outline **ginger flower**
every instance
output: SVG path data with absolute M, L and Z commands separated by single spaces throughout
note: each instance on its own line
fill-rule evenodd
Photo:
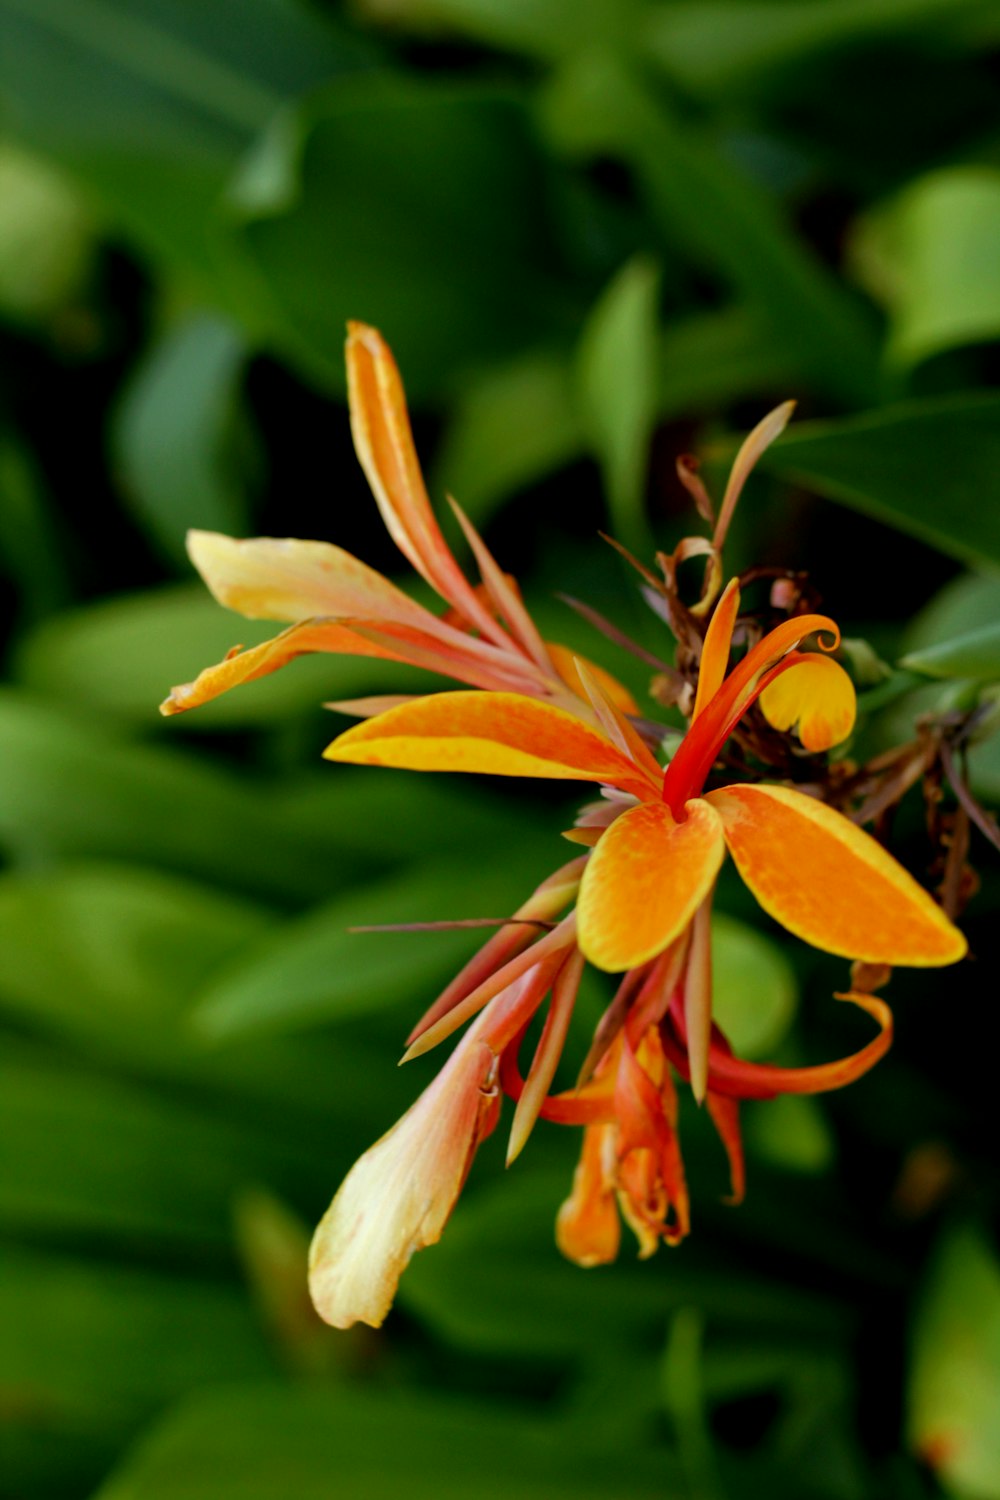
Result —
M 383 1321 L 410 1255 L 440 1238 L 480 1143 L 497 1126 L 503 1094 L 514 1102 L 507 1161 L 521 1152 L 539 1118 L 584 1129 L 581 1160 L 555 1226 L 558 1246 L 579 1265 L 599 1265 L 617 1255 L 623 1218 L 645 1255 L 688 1234 L 690 1206 L 678 1134 L 678 1077 L 706 1105 L 728 1155 L 734 1202 L 744 1191 L 738 1100 L 835 1089 L 866 1072 L 890 1046 L 892 1015 L 869 981 L 893 965 L 942 966 L 963 957 L 966 942 L 930 896 L 884 849 L 840 812 L 786 784 L 742 780 L 719 786 L 716 768 L 726 743 L 757 703 L 772 731 L 794 731 L 805 752 L 820 754 L 849 736 L 855 717 L 854 687 L 832 655 L 840 634 L 828 616 L 806 612 L 781 621 L 730 666 L 741 596 L 735 580 L 719 596 L 721 543 L 736 497 L 754 458 L 788 421 L 789 405 L 766 417 L 738 455 L 712 543 L 695 540 L 682 555 L 708 554 L 705 590 L 696 609 L 700 664 L 688 731 L 664 768 L 630 695 L 607 673 L 540 638 L 516 590 L 456 506 L 482 580 L 469 585 L 436 526 L 414 453 L 401 385 L 388 349 L 374 330 L 352 324 L 348 341 L 349 396 L 356 447 L 389 530 L 405 555 L 449 606 L 437 617 L 342 549 L 323 543 L 192 535 L 191 556 L 219 600 L 248 615 L 292 620 L 292 627 L 262 646 L 234 654 L 170 696 L 163 711 L 175 713 L 276 669 L 306 650 L 387 656 L 446 673 L 474 689 L 341 704 L 362 719 L 324 752 L 331 761 L 594 783 L 603 793 L 567 835 L 585 851 L 546 880 L 465 965 L 411 1033 L 407 1058 L 424 1053 L 470 1022 L 443 1069 L 402 1119 L 355 1163 L 315 1233 L 309 1280 L 319 1313 L 336 1326 Z M 738 1060 L 713 1020 L 710 930 L 713 889 L 726 853 L 762 907 L 794 936 L 861 965 L 855 986 L 838 997 L 862 1008 L 878 1025 L 876 1036 L 850 1057 L 817 1066 L 788 1069 Z M 585 962 L 621 977 L 571 1090 L 551 1094 Z M 548 1006 L 526 1074 L 519 1059 L 528 1026 Z

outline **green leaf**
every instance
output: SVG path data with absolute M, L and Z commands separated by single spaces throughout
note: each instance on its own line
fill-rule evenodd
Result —
M 449 920 L 510 915 L 547 873 L 549 865 L 533 858 L 540 846 L 527 831 L 523 843 L 510 838 L 501 863 L 470 857 L 445 864 L 424 862 L 415 870 L 377 886 L 364 885 L 262 940 L 201 994 L 194 1019 L 205 1035 L 224 1038 L 292 1031 L 404 1004 L 414 1006 L 413 1023 L 443 985 L 495 930 L 375 933 L 351 932 L 353 926 L 398 922 Z M 517 826 L 508 824 L 508 837 Z
M 485 522 L 502 500 L 574 459 L 584 450 L 583 434 L 568 357 L 546 350 L 533 350 L 515 359 L 487 369 L 464 385 L 458 394 L 451 421 L 435 463 L 433 491 L 452 492 L 479 526 Z
M 133 726 L 174 734 L 281 724 L 311 711 L 317 721 L 324 700 L 383 690 L 417 690 L 426 684 L 428 675 L 402 665 L 358 658 L 319 654 L 296 660 L 289 668 L 222 696 L 191 713 L 163 720 L 157 707 L 172 686 L 193 678 L 203 667 L 220 660 L 237 643 L 250 646 L 272 637 L 280 627 L 271 622 L 247 621 L 220 607 L 200 584 L 180 584 L 102 600 L 49 618 L 22 641 L 15 655 L 14 673 L 23 685 L 58 702 L 86 707 Z
M 921 653 L 952 637 L 965 635 L 991 625 L 1000 617 L 1000 578 L 986 574 L 966 574 L 952 580 L 942 588 L 907 626 L 904 637 L 904 646 L 907 653 Z
M 1000 1265 L 986 1240 L 972 1228 L 953 1230 L 940 1246 L 931 1267 L 916 1321 L 908 1398 L 908 1431 L 911 1447 L 935 1469 L 946 1492 L 960 1500 L 991 1500 L 1000 1487 L 1000 1429 L 995 1418 L 1000 1405 Z
M 948 555 L 974 565 L 1000 565 L 1000 509 L 983 501 L 992 492 L 1000 462 L 1000 395 L 977 393 L 903 403 L 857 417 L 796 425 L 761 458 L 761 467 L 795 484 L 849 506 L 939 548 Z
M 800 387 L 805 375 L 805 361 L 775 339 L 770 323 L 760 310 L 735 303 L 720 310 L 690 314 L 674 319 L 664 327 L 660 354 L 661 366 L 657 412 L 661 419 L 703 411 L 714 412 L 736 400 L 762 395 L 784 395 Z
M 0 571 L 19 589 L 21 614 L 26 620 L 41 617 L 64 603 L 69 591 L 64 544 L 35 462 L 14 433 L 0 432 Z
M 261 206 L 256 185 L 241 228 L 238 202 L 233 205 L 233 228 L 304 354 L 337 390 L 344 386 L 342 350 L 346 320 L 357 317 L 380 325 L 389 337 L 412 398 L 465 362 L 508 354 L 575 317 L 538 205 L 544 194 L 543 162 L 523 106 L 508 96 L 447 83 L 369 77 L 357 88 L 345 82 L 315 98 L 286 137 L 294 155 L 274 177 L 275 202 Z
M 626 1230 L 618 1263 L 586 1272 L 564 1260 L 555 1247 L 553 1229 L 556 1212 L 571 1190 L 572 1166 L 568 1160 L 562 1173 L 530 1168 L 526 1160 L 510 1174 L 462 1200 L 441 1242 L 413 1258 L 400 1281 L 399 1302 L 429 1323 L 436 1332 L 463 1347 L 511 1355 L 564 1358 L 644 1335 L 654 1325 L 662 1326 L 670 1312 L 687 1305 L 701 1307 L 712 1326 L 822 1333 L 836 1330 L 839 1315 L 834 1302 L 744 1270 L 738 1280 L 732 1278 L 730 1253 L 701 1242 L 697 1254 L 663 1251 L 669 1262 L 636 1266 Z M 573 1138 L 559 1143 L 563 1157 L 579 1143 Z
M 950 348 L 1000 338 L 1000 170 L 985 166 L 948 167 L 922 177 L 858 226 L 854 255 L 859 273 L 875 296 L 885 303 L 891 315 L 887 359 L 906 369 Z
M 53 172 L 47 164 L 5 142 L 0 147 L 0 311 L 16 323 L 45 330 L 81 297 L 93 272 L 95 240 L 92 218 L 80 196 L 60 174 Z
M 658 1500 L 676 1478 L 669 1455 L 660 1450 L 634 1447 L 624 1454 L 613 1445 L 578 1436 L 567 1442 L 561 1424 L 511 1406 L 410 1390 L 287 1390 L 251 1387 L 238 1391 L 220 1391 L 191 1400 L 164 1421 L 99 1491 L 97 1500 L 220 1500 L 220 1475 L 225 1500 L 288 1500 L 290 1488 L 297 1500 L 395 1500 L 403 1493 L 411 1500 L 571 1500 L 617 1500 L 624 1492 L 636 1500 Z
M 218 201 L 244 152 L 280 108 L 304 91 L 369 61 L 368 48 L 336 29 L 334 21 L 286 0 L 220 0 L 205 8 L 177 0 L 90 0 L 84 14 L 73 0 L 2 0 L 3 45 L 0 49 L 0 101 L 13 135 L 62 163 L 93 191 L 110 216 L 148 249 L 211 285 L 225 302 L 234 292 L 228 276 L 220 276 L 210 230 Z
M 712 921 L 713 1013 L 738 1056 L 753 1058 L 766 1056 L 780 1043 L 794 1019 L 798 997 L 794 973 L 780 948 L 754 928 L 717 911 Z
M 577 374 L 587 434 L 601 464 L 613 533 L 635 553 L 643 554 L 653 550 L 644 505 L 650 441 L 657 412 L 658 352 L 657 311 L 660 275 L 657 265 L 639 256 L 625 265 L 601 295 L 582 333 L 577 360 Z
M 134 371 L 118 410 L 112 433 L 115 462 L 122 486 L 143 528 L 167 556 L 186 565 L 185 534 L 191 526 L 241 535 L 249 531 L 247 488 L 252 456 L 251 433 L 240 405 L 240 388 L 247 351 L 240 333 L 228 320 L 200 314 L 173 328 Z
M 794 6 L 779 0 L 689 0 L 685 3 L 649 7 L 642 32 L 649 57 L 686 88 L 714 101 L 724 101 L 772 86 L 775 75 L 808 67 L 840 50 L 912 38 L 925 29 L 933 39 L 946 23 L 952 36 L 959 21 L 988 13 L 988 0 L 883 0 L 876 6 L 864 0 L 799 0 Z
M 14 1411 L 20 1402 L 38 1426 L 80 1424 L 110 1427 L 113 1433 L 151 1415 L 160 1404 L 208 1381 L 264 1378 L 272 1371 L 261 1334 L 238 1287 L 221 1282 L 160 1274 L 122 1264 L 103 1263 L 0 1244 L 0 1382 Z
M 713 273 L 766 318 L 775 346 L 790 352 L 819 388 L 852 403 L 876 400 L 880 386 L 876 341 L 864 313 L 794 233 L 766 193 L 728 161 L 709 136 L 673 114 L 663 97 L 653 94 L 642 79 L 607 54 L 579 56 L 559 73 L 545 102 L 549 133 L 564 150 L 591 157 L 612 155 L 628 163 L 668 248 L 683 252 L 700 274 Z
M 0 1228 L 9 1232 L 58 1238 L 79 1237 L 105 1242 L 110 1235 L 131 1245 L 156 1241 L 171 1247 L 193 1246 L 220 1253 L 231 1241 L 229 1210 L 234 1194 L 261 1180 L 294 1198 L 313 1190 L 318 1158 L 305 1144 L 307 1138 L 270 1118 L 254 1121 L 223 1118 L 216 1107 L 205 1109 L 81 1069 L 79 1062 L 60 1061 L 42 1049 L 6 1041 L 0 1065 Z
M 447 28 L 496 48 L 509 50 L 549 61 L 582 49 L 630 42 L 638 16 L 642 11 L 642 0 L 542 0 L 396 0 L 393 16 L 410 27 Z
M 344 851 L 344 834 L 336 825 L 336 807 L 341 806 L 350 829 L 350 809 L 359 805 L 342 778 L 327 806 L 328 822 L 318 818 L 315 799 L 278 794 L 264 783 L 238 779 L 197 760 L 162 750 L 121 744 L 80 715 L 72 715 L 9 689 L 0 692 L 0 738 L 4 745 L 5 770 L 0 782 L 0 840 L 8 849 L 30 862 L 77 854 L 129 859 L 159 865 L 287 901 L 314 896 L 341 884 L 338 867 Z
M 900 666 L 908 670 L 937 678 L 969 678 L 981 680 L 990 680 L 1000 677 L 1000 625 L 992 624 L 982 628 L 926 648 L 922 651 L 910 652 L 900 660 Z
M 775 1165 L 789 1171 L 811 1174 L 821 1174 L 831 1166 L 836 1156 L 836 1143 L 819 1102 L 814 1097 L 790 1095 L 779 1096 L 763 1103 L 753 1101 L 748 1107 L 745 1130 L 747 1143 L 751 1150 Z

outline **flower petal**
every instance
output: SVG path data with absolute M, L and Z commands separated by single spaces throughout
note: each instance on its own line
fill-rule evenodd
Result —
M 853 729 L 856 716 L 856 696 L 853 683 L 843 668 L 831 658 L 813 654 L 802 654 L 795 663 L 769 683 L 760 694 L 759 705 L 766 719 L 776 729 L 786 731 L 798 724 L 798 737 L 806 750 L 816 752 L 823 751 L 845 740 Z
M 351 427 L 355 448 L 389 533 L 404 555 L 434 589 L 487 637 L 501 643 L 508 638 L 482 604 L 461 571 L 443 537 L 430 504 L 413 441 L 402 381 L 392 353 L 377 329 L 358 322 L 349 322 L 346 356 Z
M 331 760 L 413 769 L 590 781 L 612 784 L 647 798 L 655 796 L 659 788 L 607 739 L 565 711 L 515 693 L 454 692 L 432 695 L 399 707 L 371 721 L 352 727 L 323 752 Z
M 398 660 L 406 659 L 402 653 L 368 640 L 346 626 L 327 620 L 312 620 L 296 624 L 267 641 L 247 650 L 236 648 L 221 662 L 203 670 L 193 682 L 175 686 L 168 697 L 160 706 L 160 712 L 167 717 L 197 707 L 240 685 L 273 673 L 299 655 L 320 652 L 369 656 Z
M 571 1193 L 559 1209 L 556 1222 L 556 1243 L 563 1255 L 583 1268 L 614 1262 L 619 1249 L 621 1233 L 615 1193 L 616 1157 L 615 1145 L 616 1127 L 612 1124 L 586 1126 L 580 1160 L 575 1170 Z
M 812 798 L 784 787 L 765 785 L 734 785 L 708 794 L 706 799 L 721 815 L 727 844 L 741 875 L 763 908 L 788 930 L 824 951 L 869 962 L 924 967 L 953 963 L 966 953 L 965 939 L 921 886 L 874 840 L 839 813 Z
M 636 715 L 641 711 L 630 691 L 616 678 L 604 668 L 558 642 L 545 642 L 547 651 L 562 681 L 581 698 L 586 696 L 577 666 L 578 661 L 587 667 L 606 695 L 622 713 Z
M 740 595 L 738 580 L 732 579 L 716 604 L 704 639 L 699 667 L 697 691 L 691 722 L 699 717 L 705 706 L 721 687 L 727 668 L 734 626 L 739 611 Z
M 360 1321 L 379 1327 L 391 1306 L 399 1278 L 414 1251 L 435 1243 L 440 1237 L 462 1187 L 477 1146 L 495 1125 L 498 1103 L 494 1081 L 496 1054 L 475 1032 L 470 1032 L 432 1083 L 396 1125 L 359 1159 L 347 1176 L 316 1231 L 310 1251 L 310 1291 L 320 1317 L 341 1329 Z
M 407 596 L 382 575 L 342 549 L 326 542 L 260 537 L 241 540 L 217 533 L 193 530 L 186 536 L 189 557 L 218 602 L 247 618 L 301 621 L 320 616 L 392 621 L 427 629 L 438 625 L 434 616 Z
M 614 972 L 636 967 L 665 949 L 685 928 L 710 890 L 725 852 L 721 821 L 707 802 L 696 798 L 687 804 L 685 821 L 678 823 L 663 802 L 647 802 L 627 811 L 605 832 L 584 873 L 578 905 L 579 939 L 582 952 L 595 967 Z

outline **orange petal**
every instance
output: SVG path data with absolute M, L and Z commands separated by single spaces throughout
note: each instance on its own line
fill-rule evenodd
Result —
M 798 724 L 798 737 L 807 750 L 815 752 L 823 751 L 845 740 L 853 729 L 856 716 L 856 695 L 852 681 L 843 668 L 831 658 L 813 654 L 801 654 L 795 663 L 769 683 L 760 695 L 759 704 L 766 719 L 776 729 L 786 731 Z
M 736 785 L 708 794 L 707 799 L 722 817 L 726 841 L 743 878 L 765 910 L 791 932 L 824 951 L 869 962 L 922 967 L 949 964 L 964 956 L 967 942 L 930 896 L 884 849 L 841 814 L 802 793 L 771 785 Z
M 825 1064 L 793 1068 L 747 1062 L 735 1057 L 718 1028 L 714 1028 L 709 1057 L 709 1099 L 716 1095 L 732 1099 L 770 1099 L 782 1094 L 815 1094 L 832 1091 L 853 1082 L 871 1069 L 890 1048 L 893 1034 L 893 1015 L 885 1002 L 869 994 L 852 991 L 835 995 L 836 999 L 854 1004 L 868 1013 L 877 1023 L 880 1033 L 858 1052 Z M 688 1070 L 686 1045 L 672 1014 L 661 1035 L 667 1058 L 684 1078 Z M 735 1161 L 719 1117 L 713 1115 L 730 1155 L 734 1193 L 740 1188 L 742 1166 Z
M 432 695 L 396 708 L 339 736 L 324 752 L 326 759 L 420 770 L 454 771 L 609 783 L 648 798 L 657 794 L 658 787 L 609 741 L 565 711 L 514 693 L 455 692 Z
M 787 401 L 768 413 L 749 434 L 739 449 L 730 474 L 712 541 L 713 547 L 721 549 L 724 543 L 736 504 L 749 475 L 761 456 L 784 430 L 795 408 L 795 401 Z
M 726 673 L 735 621 L 739 611 L 740 593 L 737 579 L 732 579 L 715 606 L 704 640 L 699 668 L 697 691 L 692 720 L 697 719 L 707 703 L 721 687 Z
M 355 448 L 389 533 L 408 560 L 437 592 L 489 638 L 503 642 L 507 637 L 476 596 L 447 546 L 431 508 L 413 441 L 402 381 L 392 353 L 377 329 L 358 322 L 348 323 L 346 358 L 351 426 Z
M 685 822 L 676 822 L 670 810 L 661 802 L 645 802 L 623 814 L 604 834 L 584 872 L 578 905 L 579 941 L 586 958 L 598 968 L 614 972 L 636 967 L 662 951 L 684 930 L 712 886 L 724 854 L 723 826 L 714 809 L 698 798 L 687 803 Z
M 562 681 L 575 693 L 582 698 L 587 697 L 577 669 L 577 661 L 585 665 L 614 705 L 625 714 L 639 714 L 640 710 L 630 691 L 605 669 L 559 643 L 545 642 L 547 651 Z
M 348 627 L 326 620 L 297 623 L 271 639 L 245 651 L 236 648 L 221 662 L 202 671 L 193 682 L 174 687 L 169 696 L 160 706 L 160 713 L 169 716 L 197 707 L 236 687 L 274 672 L 299 655 L 320 652 L 330 652 L 402 660 L 406 656 L 385 646 L 368 641 Z
M 524 1147 L 536 1121 L 559 1062 L 576 999 L 584 964 L 583 956 L 575 948 L 553 982 L 550 1006 L 539 1042 L 514 1113 L 506 1160 L 508 1166 L 514 1161 Z
M 248 618 L 302 621 L 318 616 L 387 620 L 432 630 L 438 623 L 433 615 L 404 594 L 385 577 L 339 547 L 324 542 L 262 537 L 240 540 L 216 533 L 195 530 L 188 532 L 187 547 L 190 559 L 219 603 Z
M 581 1156 L 575 1172 L 570 1197 L 561 1205 L 556 1222 L 556 1242 L 563 1255 L 580 1266 L 589 1267 L 612 1262 L 617 1257 L 621 1232 L 615 1197 L 615 1179 L 616 1165 L 615 1144 L 616 1126 L 609 1124 L 586 1127 Z

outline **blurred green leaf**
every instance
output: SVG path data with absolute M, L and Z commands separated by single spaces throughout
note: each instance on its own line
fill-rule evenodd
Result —
M 69 590 L 63 545 L 50 501 L 35 463 L 14 432 L 0 431 L 0 570 L 18 589 L 21 614 L 28 619 L 38 618 L 65 602 Z
M 244 536 L 250 531 L 247 492 L 253 456 L 251 434 L 240 406 L 240 385 L 247 352 L 240 332 L 227 320 L 202 313 L 171 329 L 133 374 L 122 399 L 112 433 L 115 462 L 123 489 L 144 529 L 168 557 L 186 564 L 184 538 L 190 526 Z
M 234 278 L 220 273 L 211 225 L 219 198 L 242 155 L 283 104 L 333 76 L 366 65 L 372 53 L 336 27 L 335 21 L 291 0 L 218 0 L 211 6 L 193 6 L 181 0 L 90 0 L 84 13 L 72 0 L 1 0 L 0 101 L 13 134 L 72 170 L 97 196 L 110 215 L 146 247 L 213 286 L 223 305 L 234 299 Z
M 685 0 L 667 6 L 649 5 L 643 30 L 647 51 L 677 82 L 707 98 L 723 101 L 757 90 L 765 91 L 777 73 L 804 68 L 839 51 L 883 41 L 911 40 L 925 30 L 935 40 L 939 29 L 954 34 L 956 24 L 990 13 L 990 0 L 883 0 L 876 6 L 865 0 L 800 0 L 792 5 L 779 0 Z
M 664 1322 L 669 1312 L 688 1305 L 703 1309 L 712 1326 L 823 1332 L 835 1330 L 842 1312 L 833 1300 L 760 1277 L 744 1268 L 738 1280 L 732 1277 L 730 1262 L 705 1244 L 664 1252 L 660 1263 L 636 1266 L 626 1229 L 619 1262 L 585 1272 L 562 1258 L 555 1246 L 553 1227 L 559 1205 L 569 1194 L 573 1167 L 558 1175 L 519 1162 L 514 1175 L 487 1185 L 461 1203 L 441 1243 L 413 1258 L 400 1283 L 399 1303 L 429 1323 L 438 1334 L 463 1347 L 525 1357 L 566 1357 L 636 1336 Z
M 836 1143 L 819 1101 L 810 1097 L 787 1094 L 762 1103 L 753 1101 L 748 1107 L 744 1135 L 750 1150 L 777 1166 L 790 1171 L 814 1174 L 823 1172 L 831 1166 L 836 1156 Z
M 906 653 L 920 653 L 934 648 L 943 640 L 977 631 L 993 624 L 1000 616 L 1000 577 L 985 574 L 964 574 L 952 580 L 933 597 L 907 625 L 903 639 Z
M 289 1373 L 314 1377 L 331 1374 L 345 1367 L 358 1347 L 358 1339 L 366 1341 L 366 1329 L 347 1335 L 323 1323 L 311 1302 L 308 1289 L 308 1255 L 311 1233 L 309 1227 L 279 1199 L 261 1188 L 251 1188 L 239 1195 L 234 1208 L 236 1241 L 251 1293 L 280 1360 Z
M 45 328 L 82 294 L 92 274 L 95 255 L 94 230 L 91 214 L 72 184 L 45 163 L 5 141 L 0 144 L 0 312 L 20 324 Z
M 508 916 L 539 882 L 550 866 L 532 861 L 540 845 L 529 836 L 523 844 L 507 843 L 501 863 L 470 850 L 465 859 L 453 859 L 446 864 L 429 862 L 377 886 L 363 885 L 261 941 L 203 991 L 193 1018 L 207 1036 L 226 1038 L 296 1030 L 403 1004 L 414 1005 L 413 1024 L 435 993 L 496 929 L 430 932 L 358 933 L 348 930 L 357 925 Z
M 989 680 L 1000 676 L 1000 624 L 991 624 L 982 628 L 926 648 L 922 651 L 910 652 L 900 660 L 900 665 L 907 670 L 938 678 L 956 677 Z
M 548 61 L 583 48 L 600 47 L 629 41 L 636 19 L 644 9 L 644 0 L 393 0 L 392 18 L 414 28 L 451 29 L 493 47 L 520 52 Z M 379 19 L 379 0 L 362 0 L 362 4 Z
M 0 1245 L 0 1379 L 9 1409 L 16 1407 L 27 1425 L 56 1426 L 76 1422 L 108 1425 L 118 1436 L 121 1428 L 151 1414 L 157 1404 L 209 1381 L 264 1378 L 273 1371 L 260 1332 L 236 1285 L 158 1273 L 119 1263 L 102 1262 Z
M 500 501 L 577 457 L 583 450 L 583 436 L 568 357 L 544 350 L 533 350 L 515 360 L 494 365 L 468 381 L 457 395 L 454 414 L 437 457 L 433 490 L 452 492 L 478 525 L 484 523 Z
M 391 341 L 412 398 L 461 363 L 507 353 L 569 323 L 575 311 L 538 205 L 545 201 L 543 163 L 524 108 L 513 97 L 454 84 L 379 77 L 355 88 L 347 81 L 311 100 L 295 130 L 283 132 L 289 157 L 282 173 L 270 167 L 275 201 L 261 205 L 258 178 L 240 230 L 237 201 L 233 203 L 234 229 L 305 354 L 337 390 L 344 386 L 342 347 L 347 319 L 378 321 Z
M 697 411 L 714 410 L 737 399 L 768 394 L 783 396 L 802 385 L 805 362 L 776 338 L 762 310 L 736 304 L 725 308 L 678 317 L 667 324 L 663 332 L 661 348 L 661 374 L 657 407 L 660 418 L 685 415 Z
M 34 1236 L 117 1238 L 132 1243 L 155 1241 L 176 1247 L 194 1245 L 219 1251 L 230 1242 L 229 1207 L 235 1194 L 257 1180 L 296 1197 L 311 1186 L 316 1159 L 290 1128 L 279 1129 L 273 1119 L 256 1123 L 224 1118 L 217 1109 L 199 1108 L 81 1068 L 79 1061 L 58 1059 L 43 1049 L 7 1042 L 0 1063 L 0 1226 L 9 1231 Z
M 775 345 L 792 352 L 819 387 L 855 404 L 875 399 L 879 389 L 876 343 L 862 310 L 793 233 L 777 208 L 749 177 L 730 164 L 708 135 L 673 114 L 663 97 L 653 95 L 641 78 L 608 56 L 586 55 L 565 66 L 552 85 L 545 106 L 549 132 L 562 148 L 576 155 L 621 157 L 633 171 L 668 246 L 682 250 L 702 273 L 708 268 L 766 316 Z
M 857 417 L 796 425 L 761 458 L 761 467 L 789 481 L 858 510 L 941 549 L 947 555 L 975 565 L 1000 564 L 1000 509 L 983 501 L 993 490 L 1000 461 L 1000 395 L 984 392 L 903 403 Z
M 1000 339 L 1000 171 L 989 166 L 947 167 L 919 179 L 857 226 L 854 253 L 858 272 L 871 291 L 889 308 L 891 328 L 886 358 L 902 367 L 910 367 L 942 351 L 968 343 Z
M 1000 1488 L 1000 1425 L 996 1420 L 1000 1404 L 1000 1264 L 986 1240 L 974 1229 L 960 1228 L 948 1233 L 933 1260 L 914 1328 L 913 1359 L 910 1373 L 908 1430 L 910 1445 L 935 1469 L 947 1493 L 961 1500 L 992 1500 Z
M 640 256 L 627 263 L 603 292 L 582 331 L 577 360 L 577 374 L 587 436 L 601 463 L 612 531 L 632 551 L 643 555 L 653 550 L 644 505 L 650 441 L 658 407 L 658 343 L 657 315 L 660 273 L 654 262 Z
M 338 864 L 344 836 L 334 816 L 325 824 L 316 818 L 316 808 L 274 794 L 263 784 L 237 778 L 195 759 L 160 750 L 120 744 L 82 716 L 69 714 L 9 689 L 0 694 L 0 736 L 5 748 L 5 772 L 0 781 L 0 841 L 23 858 L 33 862 L 61 855 L 87 854 L 155 863 L 248 890 L 273 894 L 285 901 L 319 894 L 340 883 Z M 344 792 L 344 816 L 351 800 Z
M 751 1058 L 766 1056 L 783 1038 L 794 1018 L 798 997 L 794 973 L 779 946 L 750 926 L 717 911 L 712 923 L 713 1012 L 737 1054 Z
M 327 1500 L 396 1500 L 402 1493 L 415 1500 L 543 1500 L 553 1497 L 605 1500 L 626 1493 L 635 1500 L 652 1500 L 677 1479 L 669 1454 L 649 1448 L 620 1453 L 616 1448 L 579 1439 L 571 1445 L 564 1441 L 559 1423 L 494 1402 L 490 1405 L 424 1391 L 293 1391 L 250 1387 L 241 1391 L 220 1391 L 188 1402 L 165 1421 L 99 1491 L 96 1500 L 220 1500 L 220 1475 L 226 1500 Z

